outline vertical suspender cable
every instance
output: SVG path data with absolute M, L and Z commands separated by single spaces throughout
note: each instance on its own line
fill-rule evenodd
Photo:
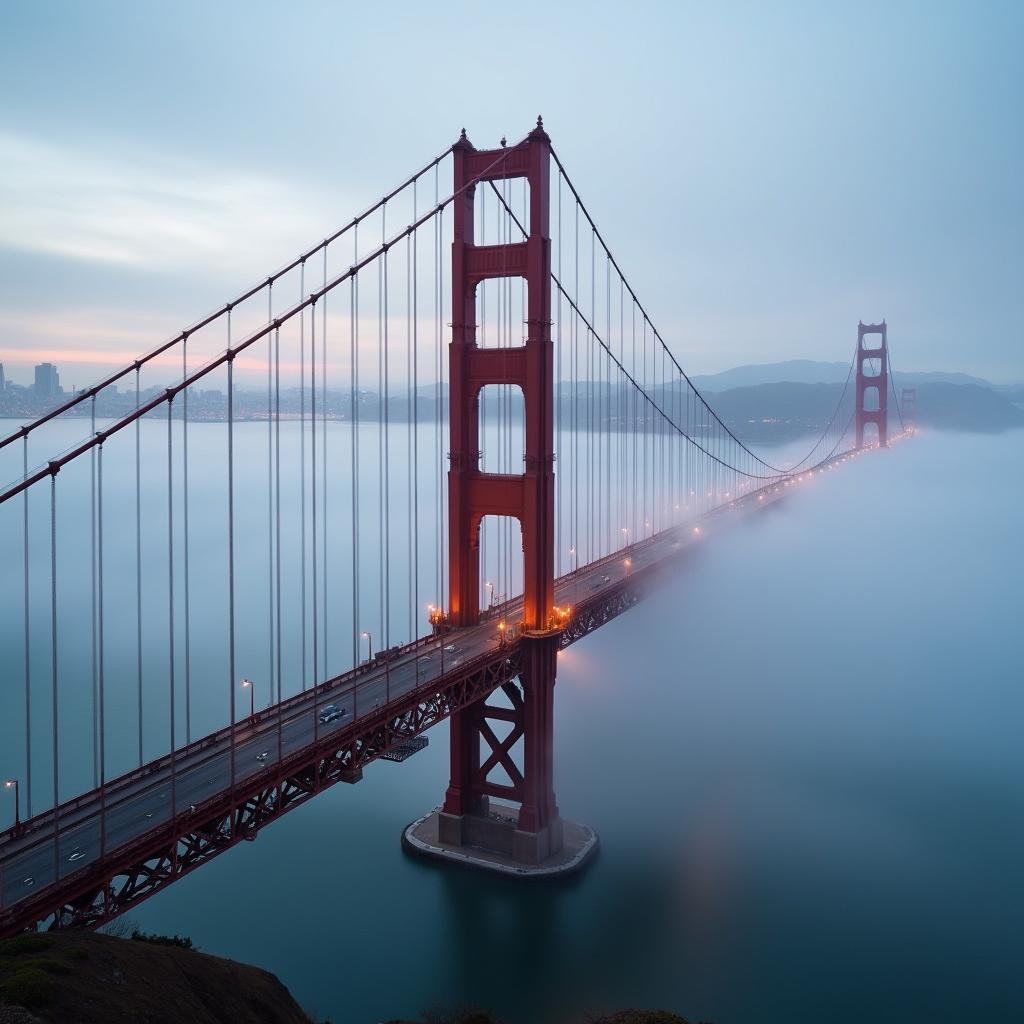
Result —
M 191 743 L 191 651 L 190 628 L 190 564 L 189 541 L 189 469 L 188 434 L 188 387 L 183 387 L 182 392 L 182 510 L 183 578 L 184 649 L 183 653 L 185 694 L 185 731 L 186 745 Z M 187 379 L 187 332 L 182 337 L 182 359 L 183 381 Z
M 441 604 L 447 601 L 448 566 L 444 554 L 447 550 L 448 541 L 445 503 L 443 442 L 444 392 L 444 349 L 442 335 L 444 273 L 443 248 L 443 211 L 435 217 L 437 225 L 437 246 L 435 268 L 435 278 L 437 287 L 436 302 L 436 334 L 438 358 L 437 399 L 437 433 L 438 525 L 442 543 L 438 545 L 438 560 Z M 439 198 L 439 170 L 435 165 L 435 206 Z
M 385 636 L 385 592 L 384 583 L 387 540 L 384 518 L 386 501 L 385 496 L 385 451 L 386 441 L 385 418 L 385 371 L 384 367 L 385 351 L 385 325 L 384 298 L 387 252 L 378 261 L 378 416 L 377 445 L 378 465 L 378 535 L 380 541 L 378 551 L 378 600 L 380 636 Z M 386 204 L 382 209 L 382 244 L 385 239 L 386 225 Z M 387 643 L 383 642 L 382 647 L 386 649 Z
M 417 599 L 415 580 L 416 569 L 415 542 L 414 485 L 413 481 L 414 463 L 413 425 L 415 408 L 415 393 L 412 366 L 412 319 L 410 314 L 412 289 L 412 251 L 413 239 L 411 234 L 406 240 L 406 367 L 407 392 L 406 415 L 406 444 L 407 448 L 406 475 L 409 510 L 407 537 L 409 564 L 409 594 L 408 598 L 409 614 L 407 642 L 416 639 L 415 624 Z
M 599 459 L 599 448 L 595 456 L 596 430 L 594 403 L 594 391 L 596 384 L 597 365 L 596 358 L 596 345 L 593 326 L 596 322 L 596 237 L 592 227 L 591 238 L 591 271 L 590 280 L 591 300 L 590 321 L 591 327 L 588 331 L 587 362 L 588 366 L 587 385 L 587 411 L 588 476 L 587 483 L 589 493 L 587 503 L 589 511 L 588 548 L 591 558 L 600 557 L 599 538 L 601 525 L 599 500 L 600 494 L 601 469 Z
M 384 605 L 383 633 L 385 651 L 391 647 L 390 555 L 390 506 L 389 451 L 390 447 L 389 426 L 389 322 L 388 253 L 385 249 L 382 259 L 383 317 L 383 338 L 384 344 L 382 356 L 383 391 L 382 470 L 382 492 L 384 532 L 382 585 L 381 589 Z M 386 702 L 390 703 L 390 659 L 385 659 Z
M 53 772 L 52 787 L 53 808 L 54 878 L 57 882 L 60 878 L 59 841 L 59 791 L 58 696 L 58 609 L 57 586 L 57 511 L 56 468 L 51 471 L 51 646 L 52 688 L 52 768 Z
M 304 306 L 300 313 L 299 363 L 300 373 L 299 397 L 300 401 L 300 570 L 300 583 L 301 685 L 303 693 L 307 687 L 307 558 L 306 525 L 305 398 L 305 335 L 304 331 L 305 311 Z M 305 297 L 304 284 L 305 258 L 300 265 L 300 301 Z
M 563 573 L 563 562 L 564 540 L 562 522 L 563 518 L 564 492 L 562 484 L 563 466 L 562 462 L 564 447 L 562 401 L 563 379 L 562 314 L 562 290 L 557 288 L 557 326 L 556 330 L 557 364 L 555 395 L 555 410 L 557 443 L 555 488 L 556 492 L 556 520 L 555 524 L 556 540 L 556 549 L 555 572 L 556 578 Z M 560 281 L 562 277 L 562 180 L 559 174 L 557 190 L 557 268 Z
M 436 547 L 435 584 L 438 604 L 442 609 L 448 604 L 447 595 L 444 590 L 443 565 L 443 554 L 448 541 L 443 532 L 443 507 L 444 467 L 441 435 L 442 431 L 442 372 L 443 346 L 441 333 L 441 276 L 440 272 L 442 239 L 442 222 L 440 214 L 435 214 L 434 225 L 433 255 L 434 259 L 434 324 L 436 352 L 435 421 L 435 470 L 433 474 L 436 484 L 436 531 L 442 540 Z M 438 200 L 438 170 L 435 166 L 435 206 Z
M 91 559 L 91 611 L 92 695 L 93 755 L 93 788 L 99 785 L 98 689 L 97 642 L 97 600 L 96 596 L 97 578 L 96 521 L 96 448 L 90 450 L 90 537 Z M 94 392 L 90 402 L 91 437 L 96 437 L 96 397 Z
M 483 387 L 478 394 L 478 436 L 480 449 L 483 454 L 483 465 L 488 466 L 486 453 L 489 449 L 487 434 L 488 412 L 488 397 L 487 388 Z M 477 542 L 479 554 L 480 578 L 476 583 L 479 592 L 480 582 L 489 579 L 487 538 L 489 533 L 487 518 L 483 517 L 479 523 Z M 487 299 L 489 282 L 485 279 L 479 283 L 477 290 L 480 306 L 478 345 L 487 346 Z M 474 215 L 479 217 L 480 245 L 486 245 L 486 203 L 482 200 L 479 204 L 474 203 Z M 496 283 L 497 301 L 497 321 L 499 335 L 501 327 L 501 302 L 503 295 L 500 284 Z M 453 319 L 456 312 L 453 308 Z
M 236 733 L 235 652 L 235 595 L 234 572 L 234 465 L 233 432 L 233 355 L 231 351 L 230 328 L 230 309 L 228 315 L 228 343 L 227 380 L 228 430 L 227 446 L 228 466 L 228 647 L 229 675 L 230 753 L 230 792 L 231 814 L 230 835 L 235 836 L 235 814 L 234 795 L 236 775 Z
M 168 643 L 170 760 L 171 780 L 171 816 L 173 820 L 176 815 L 176 743 L 175 668 L 174 591 L 174 548 L 173 525 L 173 397 L 167 401 L 167 474 L 168 544 Z
M 282 621 L 281 598 L 281 510 L 280 445 L 280 326 L 274 328 L 274 535 L 274 610 L 275 620 L 274 641 L 276 685 L 278 762 L 280 762 L 283 750 L 282 695 Z
M 579 317 L 577 312 L 573 319 L 572 366 L 571 373 L 573 381 L 573 423 L 572 427 L 573 441 L 573 495 L 572 504 L 574 567 L 578 566 L 581 545 L 579 533 L 579 417 L 580 394 L 579 389 L 579 358 L 578 351 Z M 573 298 L 577 311 L 579 307 L 579 204 L 577 200 L 574 210 L 574 293 Z
M 105 734 L 105 668 L 104 645 L 104 528 L 103 505 L 103 443 L 97 449 L 97 523 L 98 567 L 97 590 L 98 618 L 98 711 L 99 757 L 100 829 L 100 857 L 104 855 L 106 851 Z
M 331 632 L 328 626 L 328 498 L 327 476 L 328 432 L 327 423 L 328 409 L 327 386 L 327 278 L 328 244 L 325 240 L 323 252 L 323 275 L 324 293 L 322 298 L 321 363 L 321 446 L 322 480 L 321 496 L 322 508 L 321 522 L 322 536 L 322 587 L 321 614 L 324 625 L 322 632 L 323 640 L 322 665 L 324 678 L 330 678 L 328 655 Z
M 27 817 L 32 818 L 32 763 L 31 748 L 32 744 L 31 727 L 31 640 L 29 544 L 29 487 L 23 491 L 23 570 L 24 574 L 23 587 L 24 609 L 24 681 L 25 703 L 25 755 L 27 790 L 26 801 Z M 23 433 L 23 472 L 26 479 L 28 475 L 28 432 Z
M 142 634 L 142 566 L 141 515 L 141 441 L 140 432 L 141 418 L 135 420 L 135 469 L 136 491 L 135 500 L 136 522 L 136 624 L 137 656 L 137 699 L 138 721 L 138 763 L 140 767 L 143 763 L 143 657 Z M 136 387 L 136 408 L 141 404 L 140 366 L 136 365 L 135 383 Z
M 319 730 L 319 722 L 317 712 L 318 694 L 319 640 L 318 619 L 319 605 L 317 559 L 317 487 L 316 372 L 316 302 L 314 298 L 311 308 L 310 370 L 311 396 L 310 418 L 311 430 L 311 554 L 312 588 L 312 677 L 314 716 L 314 739 L 318 738 Z
M 274 552 L 274 499 L 273 444 L 275 419 L 273 405 L 273 377 L 274 361 L 273 356 L 274 330 L 267 333 L 267 531 L 268 548 L 267 577 L 268 586 L 267 591 L 268 681 L 268 703 L 275 703 L 275 657 L 276 641 L 274 629 L 274 585 L 275 575 Z M 268 313 L 267 320 L 268 325 L 273 323 L 273 281 L 268 277 L 267 286 Z M 280 714 L 278 720 L 280 726 Z
M 352 657 L 353 669 L 359 666 L 359 648 L 360 634 L 359 611 L 359 460 L 358 440 L 359 436 L 357 323 L 358 313 L 358 275 L 354 272 L 351 278 L 350 345 L 351 378 L 350 395 L 352 483 L 351 488 L 352 518 L 352 621 L 353 628 Z M 358 262 L 358 248 L 356 243 L 353 254 L 353 266 Z M 356 227 L 356 239 L 359 231 Z
M 630 399 L 633 405 L 633 414 L 630 418 L 633 450 L 633 486 L 629 489 L 633 500 L 630 504 L 630 537 L 634 542 L 640 537 L 640 531 L 637 527 L 637 407 L 638 396 L 636 387 L 630 387 Z M 637 374 L 637 304 L 635 298 L 630 305 L 630 315 L 632 323 L 632 342 L 633 348 L 630 360 L 631 375 L 635 381 L 641 380 Z
M 419 458 L 418 435 L 418 236 L 413 235 L 412 275 L 412 332 L 411 415 L 413 423 L 413 438 L 411 458 L 412 470 L 414 548 L 413 552 L 414 574 L 413 587 L 414 591 L 413 602 L 414 614 L 412 640 L 416 640 L 419 630 L 416 624 L 420 612 L 419 561 L 419 536 L 420 532 L 419 511 L 419 487 L 418 472 Z M 417 183 L 414 181 L 414 223 L 418 218 L 418 206 Z M 416 681 L 419 682 L 418 667 Z

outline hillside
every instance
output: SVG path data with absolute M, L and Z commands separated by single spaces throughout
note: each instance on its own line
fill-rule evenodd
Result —
M 634 1010 L 617 1011 L 611 1015 L 598 1018 L 587 1016 L 586 1021 L 590 1024 L 688 1024 L 687 1020 L 677 1014 L 662 1010 Z M 458 1011 L 450 1013 L 432 1014 L 420 1021 L 393 1020 L 382 1024 L 504 1024 L 500 1020 L 485 1012 L 475 1011 Z
M 786 441 L 821 431 L 831 415 L 842 391 L 842 384 L 775 383 L 725 390 L 714 395 L 714 407 L 721 417 L 745 440 L 765 443 Z M 918 426 L 929 429 L 992 433 L 1024 426 L 1024 411 L 1006 396 L 986 387 L 976 385 L 932 382 L 917 385 Z M 853 407 L 853 386 L 847 392 L 841 417 L 844 423 Z M 898 420 L 890 397 L 890 419 L 896 425 Z
M 272 974 L 258 968 L 173 945 L 160 945 L 88 932 L 72 931 L 26 935 L 0 942 L 0 1023 L 25 1024 L 36 1021 L 82 1024 L 262 1024 L 311 1024 L 283 984 Z M 14 1006 L 25 1007 L 27 1012 L 15 1011 Z
M 30 933 L 0 942 L 0 1024 L 224 1024 L 313 1024 L 275 975 L 255 967 L 185 948 L 178 941 L 150 935 L 147 942 L 84 931 Z M 429 1012 L 420 1022 L 394 1020 L 389 1024 L 503 1024 L 486 1012 L 471 1009 Z M 593 1024 L 687 1024 L 683 1017 L 664 1011 L 627 1010 L 589 1021 Z
M 701 375 L 692 378 L 696 386 L 702 390 L 721 392 L 730 389 L 776 383 L 823 384 L 844 383 L 850 364 L 843 362 L 829 362 L 803 359 L 766 364 L 741 365 L 715 374 Z M 988 381 L 965 373 L 936 371 L 904 372 L 897 370 L 893 376 L 897 387 L 937 383 L 991 387 Z

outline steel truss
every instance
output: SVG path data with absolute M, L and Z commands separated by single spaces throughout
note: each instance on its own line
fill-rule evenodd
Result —
M 363 767 L 396 745 L 421 733 L 457 711 L 483 700 L 497 688 L 510 686 L 521 670 L 521 644 L 514 642 L 469 662 L 426 686 L 395 700 L 371 716 L 292 756 L 210 800 L 139 839 L 109 853 L 87 867 L 0 912 L 0 938 L 42 925 L 49 929 L 99 926 L 139 903 L 241 841 L 255 839 L 260 829 L 337 782 L 358 782 Z

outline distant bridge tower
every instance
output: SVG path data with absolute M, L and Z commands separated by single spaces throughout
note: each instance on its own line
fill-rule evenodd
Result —
M 486 515 L 517 517 L 521 527 L 524 556 L 524 615 L 518 685 L 511 680 L 502 687 L 512 707 L 491 706 L 484 698 L 451 716 L 451 777 L 438 825 L 441 842 L 495 849 L 523 862 L 537 863 L 562 848 L 562 830 L 553 788 L 553 703 L 558 631 L 549 628 L 554 607 L 554 457 L 549 208 L 550 141 L 539 118 L 537 126 L 517 147 L 477 151 L 463 134 L 454 149 L 454 217 L 452 259 L 452 339 L 450 348 L 449 615 L 454 626 L 471 626 L 480 620 L 480 522 Z M 479 393 L 484 386 L 495 384 L 515 385 L 522 390 L 525 409 L 525 457 L 522 475 L 482 473 L 479 464 Z M 526 177 L 530 192 L 529 237 L 522 243 L 477 246 L 474 241 L 474 198 L 478 183 Z M 527 339 L 522 347 L 482 348 L 477 345 L 476 290 L 480 281 L 518 276 L 526 280 L 528 308 Z M 488 814 L 491 796 L 519 804 L 517 823 L 503 822 Z M 522 770 L 512 760 L 512 747 L 522 738 Z M 495 769 L 503 769 L 510 782 L 488 778 Z M 481 760 L 481 738 L 485 740 L 486 759 Z
M 917 416 L 917 394 L 916 387 L 904 387 L 901 391 L 901 404 L 902 419 L 905 429 L 912 432 L 916 428 Z
M 858 338 L 855 417 L 856 437 L 856 446 L 859 450 L 864 444 L 864 426 L 873 422 L 877 428 L 879 445 L 887 446 L 887 421 L 888 367 L 887 326 L 884 319 L 880 324 L 858 324 Z M 880 336 L 879 346 L 865 345 L 865 338 Z

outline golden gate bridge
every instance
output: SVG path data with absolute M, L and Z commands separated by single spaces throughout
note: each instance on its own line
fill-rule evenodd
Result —
M 558 652 L 630 608 L 698 543 L 862 453 L 910 433 L 892 392 L 899 427 L 890 438 L 888 325 L 861 323 L 845 387 L 825 427 L 802 457 L 777 466 L 751 449 L 692 384 L 616 260 L 539 120 L 517 144 L 478 151 L 465 135 L 333 234 L 208 316 L 0 441 L 0 466 L 14 479 L 0 490 L 4 569 L 1 775 L 11 796 L 12 819 L 0 836 L 0 936 L 35 927 L 97 926 L 150 896 L 340 780 L 354 784 L 375 758 L 403 759 L 431 725 L 450 719 L 451 776 L 434 824 L 437 844 L 527 871 L 564 860 L 565 832 L 555 797 L 553 696 Z M 202 386 L 224 395 L 224 422 L 197 422 L 188 410 Z M 136 395 L 130 413 L 104 419 L 103 400 L 121 385 Z M 298 390 L 298 415 L 281 402 Z M 237 396 L 246 388 L 246 416 L 237 415 Z

